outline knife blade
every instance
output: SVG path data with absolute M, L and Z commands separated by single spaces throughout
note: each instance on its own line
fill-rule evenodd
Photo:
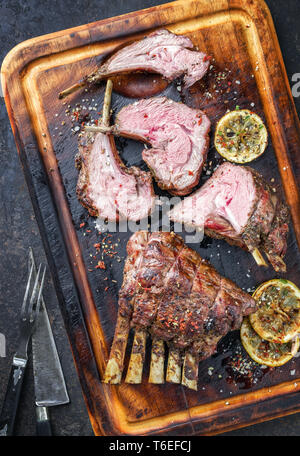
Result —
M 61 405 L 69 403 L 69 398 L 62 369 L 47 312 L 43 296 L 41 302 L 41 307 L 34 333 L 32 336 L 32 352 L 33 362 L 34 384 L 37 421 L 37 433 L 40 435 L 51 435 L 50 417 L 48 407 Z M 34 265 L 34 272 L 36 275 L 36 270 L 34 256 L 31 247 L 29 253 L 29 266 Z

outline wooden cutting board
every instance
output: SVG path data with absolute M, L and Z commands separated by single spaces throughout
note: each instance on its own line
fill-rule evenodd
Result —
M 300 170 L 300 135 L 299 124 L 272 20 L 267 6 L 260 0 L 180 0 L 175 2 L 36 38 L 19 45 L 8 54 L 2 66 L 2 84 L 8 112 L 54 281 L 86 403 L 95 435 L 140 435 L 153 434 L 176 435 L 213 434 L 295 412 L 300 411 L 300 368 L 297 357 L 281 368 L 264 370 L 251 362 L 241 346 L 238 333 L 231 333 L 222 340 L 216 355 L 200 364 L 198 393 L 173 384 L 151 385 L 147 383 L 148 357 L 142 384 L 112 386 L 101 383 L 116 323 L 118 290 L 121 285 L 126 243 L 131 233 L 112 234 L 106 253 L 102 252 L 107 270 L 95 269 L 99 256 L 94 246 L 105 237 L 99 234 L 92 219 L 78 202 L 75 193 L 77 177 L 74 160 L 77 149 L 77 135 L 72 126 L 70 114 L 78 102 L 91 115 L 95 117 L 103 102 L 104 84 L 92 90 L 77 92 L 64 101 L 58 100 L 58 93 L 95 69 L 103 57 L 125 42 L 142 36 L 157 28 L 165 27 L 175 33 L 188 35 L 200 49 L 213 57 L 209 74 L 183 97 L 172 84 L 163 93 L 169 97 L 203 109 L 212 120 L 213 130 L 218 118 L 237 105 L 254 110 L 265 119 L 270 136 L 269 146 L 264 155 L 253 164 L 269 181 L 279 185 L 291 210 L 292 220 L 287 256 L 288 271 L 284 276 L 300 286 L 300 256 L 298 247 L 300 239 L 299 192 L 296 177 Z M 259 283 L 277 276 L 272 269 L 259 269 L 248 254 L 223 242 L 206 239 L 200 246 L 192 245 L 202 256 L 210 260 L 219 272 L 246 289 L 254 289 Z M 144 167 L 141 157 L 142 145 L 129 140 L 116 142 L 124 162 Z M 115 111 L 132 101 L 114 92 L 112 102 Z M 208 160 L 216 164 L 218 157 L 211 144 Z M 209 177 L 204 173 L 200 185 Z

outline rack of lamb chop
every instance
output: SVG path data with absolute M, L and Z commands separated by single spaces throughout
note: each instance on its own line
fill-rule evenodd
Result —
M 79 152 L 76 157 L 76 166 L 80 171 L 76 190 L 78 198 L 82 205 L 87 208 L 90 214 L 109 221 L 131 220 L 138 221 L 148 216 L 154 207 L 155 197 L 150 173 L 143 171 L 136 167 L 127 168 L 120 158 L 112 135 L 85 131 L 80 139 Z M 112 86 L 112 82 L 108 79 L 105 95 L 103 109 L 102 125 L 108 126 Z
M 183 77 L 184 86 L 187 88 L 191 86 L 197 81 L 201 79 L 207 71 L 210 63 L 209 58 L 206 54 L 195 50 L 192 42 L 187 36 L 174 34 L 165 29 L 161 29 L 152 33 L 140 40 L 121 48 L 114 53 L 93 73 L 84 78 L 76 84 L 66 89 L 59 94 L 59 98 L 63 98 L 79 89 L 88 85 L 97 83 L 112 76 L 129 73 L 140 72 L 155 73 L 163 76 L 166 80 L 171 81 Z
M 172 209 L 169 214 L 172 221 L 181 223 L 199 229 L 203 229 L 208 236 L 225 240 L 231 244 L 237 245 L 251 252 L 259 265 L 267 265 L 260 251 L 264 252 L 275 271 L 286 272 L 286 266 L 283 259 L 287 249 L 287 238 L 289 230 L 289 212 L 287 207 L 273 191 L 258 172 L 250 167 L 237 165 L 227 162 L 220 165 L 209 180 L 196 192 L 183 200 Z
M 98 131 L 135 139 L 151 145 L 143 150 L 142 157 L 147 164 L 159 187 L 175 195 L 187 195 L 198 184 L 203 166 L 205 162 L 209 145 L 210 119 L 200 110 L 191 108 L 182 103 L 175 102 L 165 97 L 157 97 L 144 99 L 126 106 L 120 110 L 116 117 L 115 125 L 110 127 L 86 127 L 90 131 Z
M 172 232 L 153 232 L 139 231 L 132 235 L 127 245 L 128 256 L 125 263 L 123 283 L 119 295 L 119 309 L 115 333 L 103 382 L 115 384 L 120 383 L 124 366 L 124 359 L 130 327 L 134 328 L 135 334 L 125 383 L 141 384 L 147 334 L 152 337 L 152 345 L 149 383 L 164 383 L 165 342 L 169 348 L 166 378 L 167 382 L 180 383 L 192 389 L 197 389 L 198 369 L 198 362 L 209 357 L 216 351 L 217 342 L 228 332 L 239 328 L 243 317 L 257 310 L 255 300 L 229 280 L 219 275 L 215 269 L 197 253 L 185 245 L 181 237 Z

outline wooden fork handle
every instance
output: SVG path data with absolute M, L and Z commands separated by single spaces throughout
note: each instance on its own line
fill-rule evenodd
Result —
M 26 360 L 14 360 L 10 373 L 7 388 L 1 413 L 0 418 L 0 436 L 9 436 L 13 435 L 14 427 L 23 383 L 24 376 L 26 368 L 27 362 Z

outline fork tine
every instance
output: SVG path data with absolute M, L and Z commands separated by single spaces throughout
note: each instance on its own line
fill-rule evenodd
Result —
M 36 272 L 36 268 L 33 254 L 33 251 L 31 247 L 29 247 L 28 262 L 28 269 L 30 270 L 33 265 L 34 271 L 35 272 Z
M 40 264 L 38 270 L 34 284 L 30 301 L 27 313 L 31 321 L 32 315 L 33 306 L 36 301 L 39 288 L 39 278 L 41 270 L 42 264 Z
M 25 292 L 21 309 L 21 318 L 24 318 L 25 314 L 25 311 L 27 302 L 30 289 L 31 281 L 33 273 L 33 265 L 32 265 L 29 272 L 29 275 L 27 283 Z
M 32 317 L 34 321 L 39 313 L 41 303 L 42 299 L 42 294 L 44 283 L 46 271 L 46 266 L 44 266 L 44 268 L 40 285 L 37 301 L 36 307 L 34 313 L 33 311 L 33 315 Z

